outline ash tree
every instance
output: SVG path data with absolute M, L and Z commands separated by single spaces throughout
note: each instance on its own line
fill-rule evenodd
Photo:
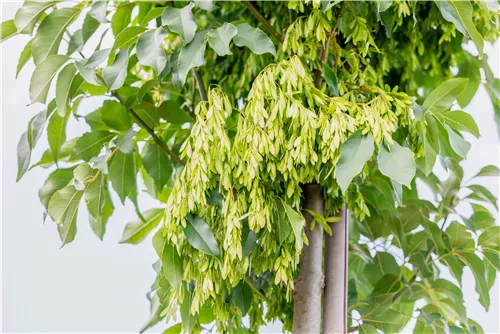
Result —
M 13 18 L 1 24 L 2 41 L 21 35 L 33 36 L 20 55 L 17 73 L 31 60 L 35 66 L 29 87 L 30 103 L 47 106 L 34 115 L 18 143 L 18 181 L 30 168 L 44 168 L 51 172 L 39 191 L 41 203 L 57 228 L 64 246 L 77 236 L 77 210 L 88 210 L 91 228 L 102 239 L 117 202 L 134 205 L 138 216 L 125 226 L 121 243 L 137 244 L 150 235 L 159 260 L 152 266 L 158 275 L 148 296 L 151 301 L 151 317 L 142 330 L 161 322 L 178 322 L 164 333 L 213 331 L 224 332 L 256 332 L 269 321 L 281 321 L 286 332 L 321 332 L 395 333 L 409 327 L 416 333 L 482 333 L 481 325 L 468 317 L 463 296 L 462 276 L 467 267 L 473 273 L 478 300 L 487 311 L 490 305 L 490 291 L 500 267 L 496 198 L 484 187 L 475 183 L 477 178 L 499 175 L 497 166 L 484 166 L 472 180 L 464 180 L 461 165 L 471 147 L 467 139 L 480 134 L 473 117 L 482 117 L 480 109 L 471 114 L 462 111 L 482 84 L 490 95 L 498 121 L 500 117 L 499 78 L 494 78 L 483 50 L 485 43 L 499 38 L 499 7 L 496 1 L 407 2 L 403 1 L 291 1 L 287 2 L 135 1 L 25 2 Z M 50 145 L 38 161 L 31 161 L 31 153 L 44 132 Z M 65 130 L 69 122 L 86 122 L 89 130 L 77 138 Z M 159 202 L 156 209 L 139 208 L 137 198 L 145 191 Z M 472 216 L 463 216 L 455 207 L 463 202 L 471 204 Z M 426 184 L 433 191 L 434 199 L 424 199 L 417 189 Z M 89 99 L 101 102 L 96 110 L 88 110 L 79 104 Z M 435 166 L 446 170 L 446 179 L 436 177 Z

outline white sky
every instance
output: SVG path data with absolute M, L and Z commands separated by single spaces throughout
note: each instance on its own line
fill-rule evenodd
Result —
M 73 333 L 77 332 L 102 333 L 118 332 L 122 333 L 137 332 L 149 316 L 149 303 L 145 296 L 156 276 L 150 265 L 157 259 L 149 238 L 137 246 L 118 244 L 125 224 L 135 219 L 136 215 L 130 202 L 124 207 L 114 197 L 115 211 L 109 222 L 103 243 L 96 237 L 90 228 L 85 210 L 81 210 L 78 219 L 78 232 L 74 242 L 59 250 L 60 242 L 55 225 L 48 219 L 46 224 L 42 225 L 43 208 L 38 199 L 38 190 L 49 174 L 46 170 L 38 168 L 27 173 L 19 183 L 15 182 L 17 170 L 16 149 L 19 137 L 25 131 L 29 119 L 44 107 L 40 104 L 29 106 L 28 86 L 33 67 L 31 60 L 16 80 L 15 71 L 20 52 L 29 39 L 28 35 L 11 39 L 1 45 L 2 96 L 1 100 L 2 196 L 2 240 L 2 332 Z M 490 98 L 482 87 L 466 110 L 475 117 L 482 135 L 479 139 L 471 137 L 472 149 L 463 165 L 466 179 L 475 174 L 484 165 L 499 163 L 499 141 Z M 499 293 L 498 278 L 493 289 L 490 311 L 486 313 L 478 302 L 471 273 L 466 268 L 463 287 L 469 317 L 482 324 L 486 333 L 499 333 Z M 499 76 L 499 46 L 497 42 L 494 48 L 488 44 L 485 48 L 495 75 Z M 13 17 L 21 1 L 1 4 L 2 21 Z M 499 193 L 498 179 L 485 177 L 480 183 L 487 187 L 498 197 Z M 32 162 L 37 161 L 48 144 L 44 133 L 32 157 Z M 84 126 L 72 122 L 68 128 L 69 139 L 87 130 Z M 141 209 L 153 208 L 157 203 L 147 195 L 141 197 Z M 90 101 L 79 110 L 93 110 L 97 101 Z M 276 332 L 280 327 L 276 326 L 261 330 L 263 332 Z M 470 207 L 464 206 L 460 209 L 465 214 L 470 214 Z M 156 332 L 164 330 L 166 325 L 155 326 Z

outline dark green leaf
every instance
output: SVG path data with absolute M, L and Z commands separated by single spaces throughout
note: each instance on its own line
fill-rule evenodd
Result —
M 485 278 L 485 271 L 483 263 L 479 257 L 472 253 L 459 253 L 459 256 L 463 262 L 467 264 L 471 270 L 475 278 L 476 282 L 476 290 L 479 295 L 479 301 L 486 311 L 488 311 L 490 303 L 490 297 Z
M 57 169 L 52 173 L 49 176 L 42 187 L 39 190 L 39 195 L 40 201 L 47 210 L 51 198 L 55 193 L 68 185 L 73 178 L 74 167 L 70 167 L 72 168 Z
M 107 223 L 114 210 L 114 207 L 112 203 L 108 189 L 106 175 L 102 173 L 98 173 L 93 181 L 88 184 L 85 194 L 85 198 L 87 205 L 91 227 L 95 234 L 102 239 L 105 232 Z
M 67 109 L 70 99 L 70 91 L 73 79 L 75 78 L 76 68 L 72 62 L 63 68 L 59 74 L 57 79 L 56 86 L 56 94 L 57 112 L 60 116 L 64 117 L 66 115 Z
M 466 197 L 472 199 L 491 203 L 494 207 L 498 209 L 496 198 L 489 190 L 484 187 L 480 185 L 471 185 L 466 187 L 472 191 L 472 193 Z
M 246 315 L 251 306 L 252 302 L 253 294 L 251 287 L 246 283 L 242 282 L 233 288 L 232 295 L 232 300 L 241 311 L 243 316 Z
M 132 26 L 124 29 L 120 32 L 116 38 L 112 48 L 112 51 L 116 50 L 120 50 L 128 47 L 137 41 L 137 40 L 139 36 L 140 35 L 147 30 L 146 28 L 139 26 Z
M 192 301 L 194 294 L 194 288 L 189 285 L 191 284 L 185 283 L 186 288 L 184 290 L 184 299 L 180 306 L 180 312 L 184 331 L 187 333 L 192 333 L 194 327 L 198 319 L 198 315 L 191 315 L 191 309 Z
M 464 90 L 467 84 L 467 79 L 461 78 L 455 78 L 447 81 L 443 83 L 431 92 L 422 105 L 422 109 L 425 111 L 444 111 L 449 109 L 457 98 Z
M 473 135 L 478 138 L 480 136 L 478 128 L 472 116 L 465 112 L 461 111 L 449 111 L 442 114 L 444 118 L 446 123 L 452 128 L 457 131 L 464 131 L 469 133 Z
M 177 102 L 170 100 L 166 100 L 168 101 L 164 101 L 158 109 L 159 114 L 160 112 L 160 117 L 173 124 L 181 125 L 189 122 L 193 122 L 193 118 L 192 118 L 183 110 L 181 108 Z
M 47 129 L 49 146 L 55 163 L 57 163 L 59 156 L 59 152 L 62 146 L 66 141 L 66 127 L 70 113 L 67 113 L 66 116 L 62 117 L 55 113 L 50 117 Z
M 162 263 L 162 267 L 163 273 L 169 282 L 173 287 L 179 287 L 182 282 L 183 271 L 182 267 L 183 267 L 182 261 L 179 255 L 175 246 L 172 246 L 168 240 L 162 236 L 162 231 L 161 229 L 153 236 L 153 245 Z
M 118 34 L 126 28 L 130 23 L 132 12 L 134 5 L 133 3 L 122 2 L 118 2 L 117 8 L 111 20 L 111 25 L 114 36 L 118 36 Z
M 112 65 L 107 67 L 103 69 L 103 77 L 107 87 L 111 90 L 116 90 L 123 86 L 126 78 L 127 72 L 128 61 L 129 61 L 128 49 L 122 49 L 117 55 L 115 61 Z
M 132 196 L 136 193 L 136 179 L 137 169 L 134 154 L 125 154 L 118 150 L 116 150 L 108 162 L 109 178 L 114 189 L 120 197 L 122 204 L 125 202 L 126 197 L 133 198 Z
M 195 248 L 207 254 L 217 257 L 219 256 L 219 248 L 216 240 L 212 230 L 206 223 L 205 221 L 198 216 L 192 214 L 188 216 L 186 223 L 186 227 L 184 227 L 184 233 L 186 236 L 188 242 Z
M 168 182 L 172 176 L 173 168 L 173 162 L 170 158 L 167 152 L 164 151 L 160 146 L 155 143 L 149 143 L 143 148 L 141 156 L 144 167 L 149 175 L 152 177 L 155 183 L 157 191 L 161 192 L 163 188 Z
M 181 84 L 185 83 L 187 75 L 191 69 L 197 67 L 202 66 L 205 62 L 204 56 L 206 45 L 205 34 L 200 32 L 201 33 L 197 33 L 190 43 L 182 48 L 179 55 L 178 62 L 178 73 Z
M 339 96 L 338 88 L 337 77 L 335 73 L 331 67 L 326 63 L 324 65 L 324 76 L 331 93 L 335 96 Z
M 111 128 L 115 130 L 122 131 L 126 131 L 132 127 L 132 121 L 130 116 L 127 112 L 124 106 L 120 103 L 116 101 L 110 100 L 106 100 L 100 110 L 101 118 L 104 123 Z

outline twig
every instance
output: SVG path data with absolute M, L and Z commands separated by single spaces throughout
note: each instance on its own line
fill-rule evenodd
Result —
M 160 148 L 161 148 L 175 160 L 180 164 L 185 165 L 185 162 L 171 150 L 168 147 L 155 133 L 153 129 L 147 125 L 143 119 L 131 108 L 127 109 L 136 120 L 139 124 L 142 127 L 148 132 Z M 112 96 L 118 99 L 121 104 L 125 105 L 125 101 L 115 92 L 111 92 Z
M 332 29 L 331 33 L 330 31 L 327 36 L 323 47 L 322 47 L 319 59 L 321 65 L 323 65 L 327 57 L 329 49 L 329 45 L 331 37 L 334 32 Z M 321 89 L 322 84 L 323 80 L 323 72 L 321 69 L 317 69 L 315 75 L 315 87 L 319 89 Z
M 254 16 L 260 21 L 271 36 L 280 41 L 280 35 L 271 25 L 253 5 L 250 1 L 241 1 L 243 5 L 247 7 Z
M 200 95 L 202 101 L 208 101 L 208 98 L 206 90 L 201 75 L 197 69 L 198 68 L 193 68 L 192 71 L 194 78 L 197 84 Z

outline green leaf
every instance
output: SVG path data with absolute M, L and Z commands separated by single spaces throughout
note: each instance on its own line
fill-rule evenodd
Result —
M 134 152 L 134 139 L 135 133 L 131 128 L 123 135 L 118 136 L 115 142 L 117 148 L 122 152 L 126 154 L 130 154 Z
M 160 114 L 160 117 L 164 119 L 170 123 L 178 125 L 184 125 L 182 124 L 193 122 L 193 118 L 192 118 L 183 110 L 181 108 L 177 102 L 171 100 L 167 100 L 162 103 L 158 110 Z
M 197 33 L 192 41 L 181 49 L 178 59 L 178 71 L 179 79 L 182 85 L 184 85 L 188 73 L 192 68 L 204 65 L 205 60 L 204 55 L 206 48 L 206 41 L 204 37 L 204 33 Z
M 478 174 L 475 175 L 474 178 L 479 177 L 489 176 L 493 176 L 497 177 L 500 176 L 500 169 L 496 166 L 492 165 L 488 165 L 488 166 L 483 167 Z
M 289 220 L 286 214 L 285 208 L 283 203 L 280 198 L 276 200 L 276 205 L 278 213 L 278 216 L 277 225 L 275 229 L 277 237 L 277 239 L 280 245 L 287 239 L 291 231 L 291 228 Z
M 67 54 L 69 56 L 73 55 L 76 52 L 81 52 L 83 49 L 84 44 L 83 37 L 81 29 L 79 29 L 73 33 L 70 39 L 68 47 Z
M 274 56 L 276 56 L 276 50 L 274 44 L 264 32 L 258 28 L 253 28 L 246 23 L 241 23 L 236 26 L 238 32 L 236 36 L 235 35 L 233 40 L 236 45 L 240 47 L 246 46 L 255 54 L 261 54 L 270 53 Z
M 101 172 L 96 175 L 95 180 L 88 184 L 85 194 L 85 199 L 88 209 L 90 222 L 92 229 L 97 236 L 102 239 L 105 232 L 107 223 L 114 210 L 114 207 L 112 203 L 108 189 L 106 175 Z
M 39 195 L 40 201 L 47 210 L 49 203 L 52 197 L 57 191 L 62 189 L 68 185 L 73 178 L 73 172 L 75 168 L 71 167 L 72 168 L 57 169 L 52 173 L 49 176 L 42 187 L 39 190 Z
M 173 287 L 179 287 L 182 282 L 183 271 L 182 266 L 183 268 L 182 260 L 178 254 L 176 247 L 171 245 L 169 241 L 162 236 L 162 231 L 161 229 L 153 236 L 153 245 L 162 263 L 162 271 L 166 278 Z
M 396 142 L 392 143 L 394 144 L 380 145 L 379 152 L 377 159 L 378 166 L 381 173 L 397 182 L 410 188 L 411 186 L 411 182 L 415 175 L 416 169 L 413 152 L 412 152 L 407 148 L 401 146 Z
M 128 49 L 123 49 L 119 51 L 113 64 L 103 69 L 103 76 L 105 83 L 109 90 L 116 90 L 123 86 L 125 79 L 127 75 L 127 69 L 129 58 Z
M 363 136 L 360 130 L 358 130 L 351 135 L 345 142 L 342 147 L 340 154 L 340 158 L 335 167 L 335 177 L 342 191 L 345 192 L 353 179 L 357 175 L 361 172 L 366 162 L 373 156 L 374 144 L 373 138 L 369 135 Z
M 64 245 L 73 241 L 76 234 L 76 222 L 79 204 L 84 192 L 85 191 L 78 190 L 73 186 L 69 186 L 57 191 L 52 197 L 48 205 L 48 213 L 51 218 L 58 226 L 60 238 Z
M 280 198 L 280 200 L 285 210 L 286 215 L 294 233 L 296 250 L 301 250 L 303 246 L 303 241 L 302 237 L 305 224 L 305 220 L 303 216 L 294 210 L 286 203 Z
M 44 110 L 33 117 L 28 124 L 28 128 L 26 132 L 22 135 L 18 143 L 17 150 L 18 172 L 16 181 L 19 181 L 28 169 L 31 158 L 31 154 L 36 144 L 42 133 L 46 120 L 48 111 Z
M 248 284 L 244 282 L 240 282 L 237 286 L 233 288 L 232 295 L 232 300 L 240 310 L 243 316 L 245 316 L 250 308 L 252 303 L 253 293 L 251 288 Z
M 168 154 L 161 147 L 155 143 L 149 143 L 144 146 L 141 156 L 143 165 L 149 175 L 153 178 L 157 191 L 161 192 L 165 185 L 168 183 L 172 176 L 173 168 L 173 162 L 170 158 Z
M 23 49 L 20 55 L 16 71 L 16 80 L 20 72 L 32 56 L 32 44 L 33 40 L 30 40 Z
M 116 38 L 112 48 L 112 51 L 116 50 L 120 50 L 128 47 L 137 41 L 137 40 L 141 34 L 147 30 L 146 28 L 139 26 L 132 26 L 124 29 L 120 32 Z
M 480 185 L 470 185 L 466 187 L 469 188 L 473 193 L 466 197 L 472 199 L 491 203 L 494 207 L 498 209 L 496 198 L 489 190 L 484 187 Z
M 150 10 L 144 18 L 142 22 L 142 25 L 146 25 L 152 20 L 157 18 L 161 16 L 165 8 L 166 7 L 155 7 Z
M 55 163 L 57 164 L 58 159 L 60 150 L 62 146 L 66 141 L 66 127 L 69 117 L 70 113 L 68 113 L 63 117 L 59 116 L 59 114 L 54 113 L 49 120 L 47 130 L 49 146 Z
M 217 257 L 219 256 L 219 248 L 216 240 L 212 230 L 206 223 L 205 221 L 198 216 L 191 214 L 187 217 L 186 225 L 183 230 L 188 242 L 195 248 L 207 254 Z
M 1 23 L 0 32 L 0 43 L 8 39 L 13 36 L 17 33 L 17 30 L 13 20 L 8 20 Z
M 118 2 L 117 8 L 111 20 L 111 26 L 114 36 L 118 36 L 118 34 L 122 31 L 130 24 L 132 12 L 135 4 L 131 3 L 122 2 Z
M 430 174 L 432 171 L 436 162 L 437 154 L 434 150 L 426 136 L 424 138 L 424 148 L 425 152 L 424 156 L 417 159 L 416 162 L 419 167 L 426 176 Z
M 63 68 L 59 74 L 57 79 L 56 86 L 56 94 L 57 112 L 60 116 L 64 117 L 66 115 L 67 109 L 70 99 L 70 91 L 72 83 L 76 73 L 76 68 L 72 62 Z
M 120 103 L 112 100 L 108 100 L 103 103 L 103 105 L 100 109 L 101 118 L 104 123 L 111 128 L 115 130 L 122 131 L 126 131 L 132 127 L 132 120 L 130 116 L 127 112 L 124 106 Z
M 180 305 L 180 311 L 183 327 L 185 333 L 192 333 L 197 321 L 198 315 L 191 315 L 191 309 L 192 301 L 194 294 L 194 288 L 189 285 L 191 284 L 187 283 L 185 285 L 186 287 L 184 291 L 184 297 L 183 301 Z
M 446 233 L 450 242 L 451 248 L 465 248 L 469 245 L 471 241 L 473 241 L 471 236 L 466 227 L 462 225 L 455 221 L 454 221 L 446 228 Z
M 173 325 L 166 329 L 162 334 L 181 334 L 182 332 L 182 324 L 180 323 Z
M 244 259 L 248 257 L 253 251 L 256 248 L 257 244 L 258 236 L 256 233 L 249 229 L 248 221 L 247 219 L 243 221 L 242 234 L 241 238 L 242 242 L 242 259 Z
M 485 271 L 483 263 L 480 258 L 476 255 L 472 253 L 458 253 L 459 256 L 463 262 L 467 264 L 471 270 L 475 278 L 476 282 L 476 290 L 479 295 L 479 301 L 486 311 L 488 311 L 490 303 L 490 297 L 485 278 Z
M 41 17 L 47 9 L 55 4 L 54 0 L 45 2 L 41 1 L 25 1 L 20 9 L 16 13 L 14 19 L 15 26 L 17 31 L 22 34 L 32 34 L 35 26 L 38 22 Z
M 181 36 L 183 40 L 185 45 L 191 42 L 195 35 L 197 27 L 196 21 L 192 13 L 193 3 L 189 3 L 189 4 L 182 8 L 178 8 L 166 7 L 162 15 L 162 25 L 167 26 L 172 32 L 176 33 Z
M 378 1 L 377 3 L 378 11 L 380 12 L 384 12 L 389 8 L 390 8 L 392 4 L 392 0 L 387 0 L 389 1 Z
M 39 65 L 40 64 L 51 55 L 57 54 L 61 41 L 68 25 L 75 20 L 80 13 L 81 9 L 79 8 L 62 8 L 60 9 L 56 9 L 49 14 L 42 22 L 38 28 L 35 36 L 33 40 L 32 52 L 35 65 Z
M 326 63 L 324 65 L 324 76 L 331 93 L 335 96 L 339 96 L 338 88 L 337 77 L 335 73 L 331 67 Z
M 424 112 L 428 110 L 431 111 L 441 111 L 448 110 L 452 105 L 455 100 L 461 95 L 465 88 L 467 84 L 467 79 L 461 78 L 453 78 L 443 83 L 431 92 L 422 105 L 422 109 Z
M 238 31 L 236 27 L 233 24 L 225 22 L 220 28 L 210 30 L 207 34 L 208 38 L 208 42 L 211 47 L 219 56 L 223 56 L 232 54 L 229 48 L 229 44 Z
M 483 38 L 475 26 L 473 20 L 473 9 L 471 3 L 468 1 L 441 1 L 443 2 L 438 2 L 443 18 L 455 25 L 457 29 L 465 36 L 470 38 L 476 46 L 479 54 L 479 58 L 481 59 L 483 55 L 484 42 Z
M 489 248 L 497 249 L 500 245 L 500 226 L 496 225 L 489 227 L 482 233 L 481 234 L 478 239 L 478 246 L 482 246 L 484 248 L 488 247 Z
M 458 77 L 468 78 L 468 82 L 462 94 L 458 96 L 457 101 L 461 108 L 465 108 L 470 102 L 476 93 L 478 89 L 481 82 L 481 75 L 480 71 L 481 65 L 480 61 L 475 57 L 466 52 L 464 53 L 466 61 L 459 65 L 459 70 Z
M 160 28 L 153 30 L 148 31 L 144 33 L 139 37 L 136 48 L 136 52 L 138 57 L 139 63 L 146 66 L 149 66 L 156 70 L 156 73 L 161 73 L 167 64 L 168 59 L 164 49 L 162 45 L 164 40 L 167 35 L 166 31 L 160 27 Z
M 120 243 L 124 243 L 137 244 L 143 241 L 152 230 L 157 227 L 163 218 L 165 210 L 161 208 L 156 209 L 150 209 L 143 213 L 144 220 L 140 219 L 134 221 L 127 224 L 124 230 Z
M 81 29 L 83 44 L 85 44 L 92 36 L 92 35 L 96 32 L 100 25 L 99 21 L 94 18 L 88 13 L 85 18 Z
M 479 139 L 480 133 L 479 135 L 479 130 L 472 116 L 465 112 L 461 111 L 449 111 L 443 113 L 442 116 L 444 117 L 445 123 L 449 125 L 452 128 L 457 131 L 464 131 L 469 133 L 473 135 Z
M 76 144 L 71 156 L 70 160 L 80 160 L 89 161 L 100 153 L 104 145 L 110 141 L 115 135 L 115 134 L 105 131 L 93 131 L 83 134 L 76 142 Z
M 67 61 L 69 57 L 62 55 L 52 55 L 39 64 L 36 68 L 32 75 L 29 90 L 31 103 L 40 102 L 45 103 L 51 83 L 57 72 Z
M 136 179 L 137 169 L 134 154 L 125 154 L 118 150 L 116 150 L 108 162 L 109 178 L 113 187 L 119 196 L 123 205 L 127 197 L 132 199 L 137 190 L 136 185 Z
M 107 2 L 105 1 L 92 1 L 91 9 L 90 10 L 89 15 L 90 15 L 100 23 L 104 23 L 108 22 L 106 18 Z
M 205 11 L 211 12 L 214 8 L 215 7 L 214 2 L 213 0 L 193 0 L 193 1 L 196 5 L 202 9 L 207 10 Z

